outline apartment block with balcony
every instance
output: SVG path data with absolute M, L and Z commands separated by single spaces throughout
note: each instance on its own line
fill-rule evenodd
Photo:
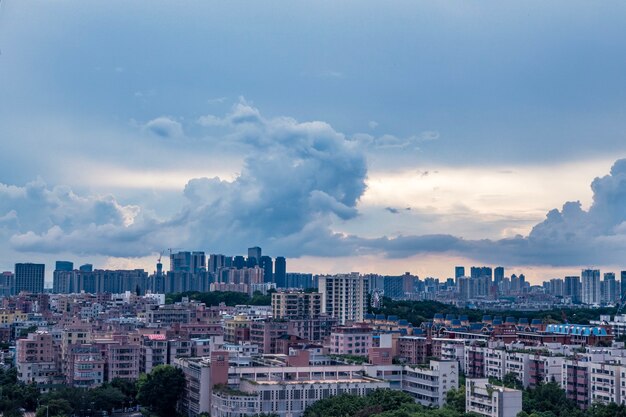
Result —
M 451 389 L 458 389 L 459 367 L 457 361 L 439 361 L 431 360 L 429 365 L 415 366 L 404 365 L 402 379 L 402 390 L 406 392 L 414 398 L 416 402 L 426 406 L 439 407 L 444 405 L 447 392 Z
M 466 413 L 474 413 L 486 417 L 516 417 L 518 413 L 522 411 L 522 391 L 498 386 L 491 385 L 487 379 L 476 379 L 468 378 L 466 381 Z
M 574 401 L 578 407 L 584 410 L 588 408 L 589 406 L 590 381 L 589 376 L 588 362 L 579 361 L 574 359 L 567 359 L 563 361 L 562 369 L 561 386 L 565 392 L 568 399 Z

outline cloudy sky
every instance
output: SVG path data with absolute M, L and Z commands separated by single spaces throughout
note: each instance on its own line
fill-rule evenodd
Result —
M 540 1 L 509 2 L 493 1 L 236 1 L 45 1 L 3 0 L 0 5 L 0 270 L 12 270 L 14 262 L 45 262 L 50 271 L 58 258 L 112 268 L 143 267 L 151 271 L 160 251 L 173 248 L 232 254 L 244 253 L 248 246 L 259 245 L 271 256 L 286 255 L 290 271 L 412 273 L 447 278 L 456 264 L 503 265 L 511 272 L 524 272 L 532 281 L 572 273 L 588 265 L 610 270 L 626 269 L 626 160 L 626 87 L 626 2 Z

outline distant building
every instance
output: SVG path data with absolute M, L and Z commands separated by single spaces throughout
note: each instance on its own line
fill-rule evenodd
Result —
M 564 297 L 569 297 L 573 303 L 581 303 L 582 299 L 581 295 L 582 289 L 580 277 L 576 276 L 567 276 L 564 280 Z
M 265 283 L 269 283 L 274 282 L 273 273 L 273 261 L 271 257 L 267 256 L 261 256 L 260 259 L 259 266 L 264 269 L 263 270 L 264 281 Z
M 275 258 L 274 269 L 275 269 L 274 274 L 274 281 L 279 288 L 286 288 L 286 261 L 285 257 L 280 256 Z
M 456 266 L 455 269 L 455 280 L 456 280 L 461 277 L 465 276 L 465 267 L 463 266 Z
M 43 293 L 44 288 L 45 264 L 23 263 L 19 263 L 15 265 L 15 294 L 18 294 L 23 291 L 31 293 Z
M 601 292 L 600 275 L 600 271 L 596 269 L 596 270 L 587 269 L 582 271 L 581 275 L 582 279 L 582 303 L 592 305 L 601 303 Z
M 604 279 L 601 285 L 602 295 L 602 304 L 613 304 L 619 300 L 619 295 L 618 282 L 617 284 L 615 273 L 611 272 L 606 272 L 608 273 L 604 273 Z
M 259 265 L 261 264 L 262 250 L 260 247 L 251 247 L 253 248 L 248 248 L 248 259 L 254 259 L 255 261 L 255 265 Z
M 0 274 L 0 297 L 6 297 L 14 295 L 15 287 L 15 274 L 9 271 L 6 271 Z

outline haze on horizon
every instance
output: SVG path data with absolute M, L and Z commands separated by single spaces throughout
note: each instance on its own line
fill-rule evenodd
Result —
M 582 1 L 530 2 L 397 1 L 242 2 L 190 1 L 182 5 L 170 1 L 34 2 L 3 0 L 0 7 L 0 270 L 12 270 L 15 262 L 45 262 L 49 271 L 59 259 L 105 267 L 153 269 L 159 253 L 167 247 L 237 255 L 257 244 L 270 256 L 287 256 L 289 271 L 322 273 L 355 271 L 452 277 L 454 265 L 504 265 L 508 274 L 524 272 L 531 281 L 574 274 L 588 265 L 615 272 L 626 268 L 626 101 L 626 2 L 591 3 Z

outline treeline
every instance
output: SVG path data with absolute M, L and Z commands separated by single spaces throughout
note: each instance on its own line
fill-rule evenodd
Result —
M 262 306 L 271 305 L 271 294 L 275 290 L 269 290 L 266 296 L 257 290 L 251 298 L 247 293 L 233 292 L 222 292 L 218 291 L 208 292 L 192 292 L 172 293 L 166 295 L 166 304 L 172 304 L 181 301 L 183 297 L 188 297 L 189 299 L 204 303 L 208 306 L 216 306 L 223 302 L 226 306 L 245 305 L 249 305 Z
M 483 315 L 500 316 L 504 318 L 512 316 L 516 319 L 525 318 L 529 320 L 538 319 L 550 323 L 561 323 L 565 316 L 570 323 L 583 324 L 589 324 L 590 320 L 598 319 L 599 315 L 610 314 L 615 314 L 616 309 L 612 307 L 590 309 L 580 308 L 554 308 L 549 310 L 535 311 L 504 310 L 490 311 L 461 308 L 455 306 L 434 301 L 419 301 L 393 300 L 383 296 L 383 303 L 381 308 L 369 308 L 370 312 L 376 314 L 395 315 L 402 319 L 406 319 L 415 326 L 419 326 L 423 322 L 432 320 L 435 313 L 465 315 L 473 322 L 482 320 Z
M 377 390 L 365 397 L 348 394 L 341 395 L 318 401 L 306 409 L 303 417 L 452 417 L 475 417 L 475 414 L 466 412 L 464 386 L 459 389 L 449 391 L 446 398 L 446 404 L 440 408 L 431 408 L 415 403 L 411 396 L 401 391 L 385 390 Z M 555 382 L 538 385 L 535 389 L 523 391 L 522 410 L 517 417 L 626 417 L 626 406 L 615 404 L 603 405 L 597 404 L 584 411 L 579 409 L 573 401 L 567 399 L 563 390 Z
M 117 379 L 93 389 L 78 388 L 64 385 L 52 388 L 46 394 L 40 394 L 39 389 L 35 384 L 25 384 L 18 381 L 16 368 L 5 370 L 0 367 L 0 414 L 4 417 L 21 417 L 26 412 L 36 412 L 36 417 L 77 417 L 110 415 L 114 409 L 125 409 L 140 405 L 144 407 L 143 414 L 149 417 L 172 417 L 177 415 L 176 406 L 183 394 L 185 383 L 183 372 L 179 369 L 166 365 L 161 365 L 154 368 L 150 374 L 144 374 L 135 382 Z

